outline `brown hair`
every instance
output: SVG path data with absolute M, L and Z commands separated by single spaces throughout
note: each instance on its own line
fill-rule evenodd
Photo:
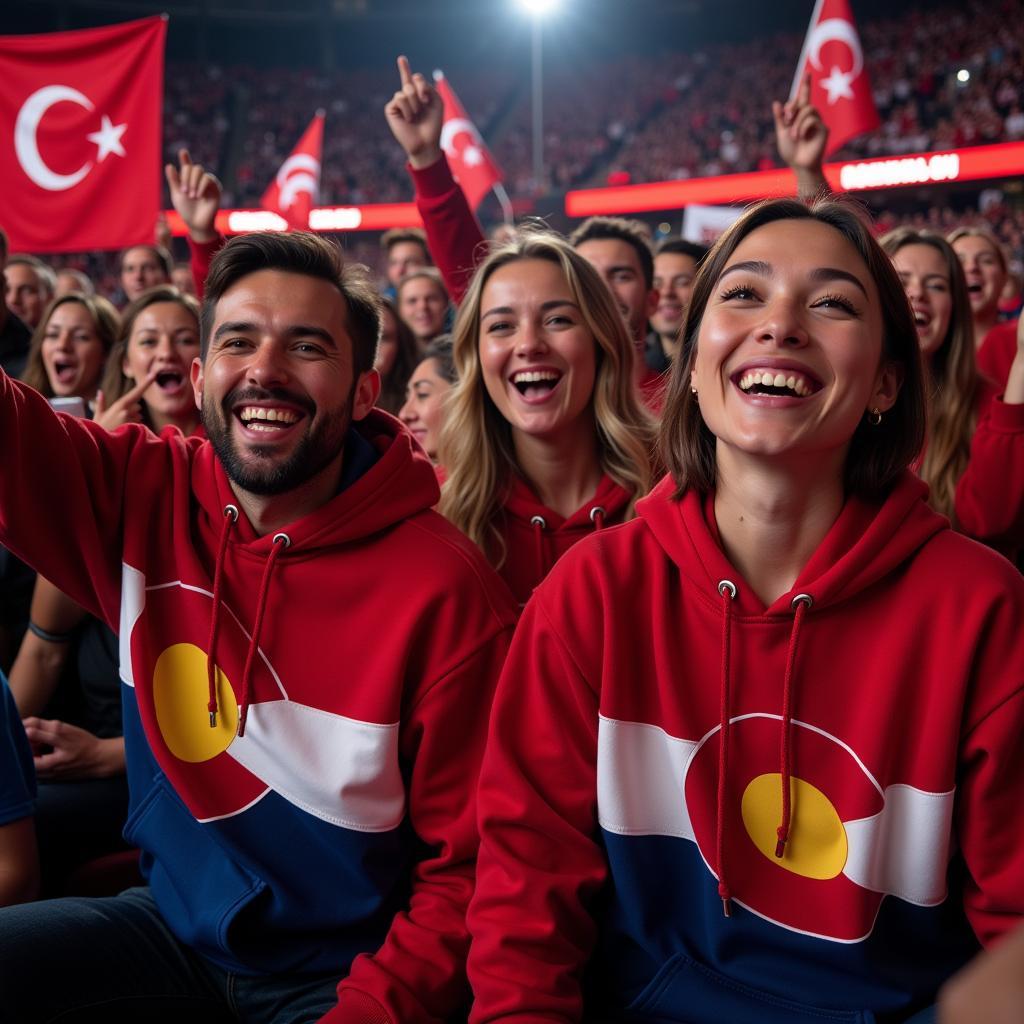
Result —
M 965 227 L 954 229 L 945 239 L 951 246 L 955 246 L 955 242 L 962 238 L 977 237 L 987 241 L 992 247 L 1004 273 L 1008 273 L 1008 266 L 1005 252 L 1002 246 L 991 230 L 983 227 Z
M 952 307 L 950 322 L 945 338 L 926 362 L 930 419 L 927 444 L 920 470 L 921 477 L 930 485 L 929 503 L 937 510 L 954 520 L 955 487 L 968 464 L 971 440 L 976 423 L 976 412 L 980 381 L 976 366 L 972 312 L 963 268 L 951 244 L 938 234 L 901 227 L 885 235 L 879 242 L 891 257 L 908 245 L 927 245 L 940 253 L 948 273 Z
M 120 317 L 113 305 L 102 296 L 88 296 L 75 292 L 70 292 L 53 300 L 46 308 L 32 336 L 25 368 L 21 380 L 48 398 L 53 398 L 54 394 L 42 359 L 41 350 L 49 321 L 56 310 L 66 303 L 78 303 L 88 311 L 93 322 L 95 331 L 103 346 L 108 358 L 120 330 Z
M 195 318 L 198 331 L 200 309 L 198 301 L 192 295 L 186 295 L 172 285 L 158 285 L 144 292 L 123 310 L 120 334 L 117 342 L 109 353 L 101 387 L 107 407 L 119 399 L 136 384 L 122 372 L 124 361 L 136 319 L 148 307 L 158 303 L 174 303 L 183 307 Z
M 420 360 L 415 337 L 408 326 L 399 315 L 394 301 L 386 297 L 381 297 L 381 304 L 392 316 L 396 325 L 397 352 L 394 364 L 387 376 L 381 375 L 381 390 L 376 405 L 395 416 L 406 401 L 406 387 L 411 374 Z M 381 322 L 383 331 L 383 316 Z
M 407 284 L 417 279 L 426 279 L 435 284 L 444 297 L 446 301 L 450 301 L 449 292 L 439 271 L 434 266 L 424 266 L 411 271 L 402 277 L 396 285 L 396 301 L 401 302 L 401 292 Z
M 807 205 L 795 199 L 767 200 L 750 208 L 717 241 L 697 274 L 683 330 L 684 357 L 673 363 L 660 433 L 661 452 L 679 495 L 691 488 L 706 494 L 716 485 L 716 439 L 704 422 L 696 397 L 691 393 L 690 380 L 696 354 L 698 334 L 705 311 L 724 268 L 741 242 L 760 227 L 782 220 L 808 220 L 830 226 L 850 242 L 862 258 L 878 290 L 883 321 L 882 359 L 898 364 L 904 373 L 897 401 L 877 427 L 862 419 L 851 440 L 844 472 L 846 492 L 866 497 L 881 495 L 922 450 L 925 431 L 925 402 L 921 361 L 914 321 L 901 283 L 887 255 L 874 240 L 857 207 L 845 201 L 819 200 Z
M 428 264 L 432 263 L 425 231 L 417 228 L 394 228 L 383 233 L 380 239 L 380 244 L 385 253 L 389 254 L 393 246 L 403 243 L 411 243 L 419 245 L 422 249 L 425 259 Z
M 208 274 L 200 316 L 201 358 L 206 359 L 217 304 L 226 291 L 244 277 L 262 270 L 277 270 L 325 280 L 338 290 L 346 303 L 346 323 L 353 347 L 353 368 L 356 376 L 373 369 L 380 329 L 380 298 L 364 265 L 346 262 L 339 247 L 310 232 L 254 232 L 233 237 L 214 257 Z
M 137 249 L 145 250 L 152 254 L 159 264 L 163 272 L 165 278 L 169 280 L 173 266 L 173 258 L 166 248 L 161 245 L 149 244 L 141 244 L 129 246 L 121 252 L 120 263 L 123 265 L 124 258 L 127 252 Z
M 639 221 L 618 217 L 595 216 L 586 220 L 569 235 L 569 242 L 575 248 L 586 241 L 607 239 L 623 241 L 634 249 L 637 255 L 647 289 L 652 289 L 654 273 L 652 249 L 644 225 Z

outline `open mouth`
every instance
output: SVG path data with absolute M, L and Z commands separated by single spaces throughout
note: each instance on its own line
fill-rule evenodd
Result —
M 928 314 L 922 311 L 914 311 L 914 318 L 915 324 L 919 330 L 927 329 L 933 318 Z
M 178 371 L 169 370 L 158 373 L 154 382 L 159 389 L 169 394 L 175 394 L 183 388 L 185 382 L 185 378 L 184 374 Z
M 562 374 L 554 370 L 542 370 L 520 371 L 513 374 L 510 378 L 511 383 L 524 398 L 529 401 L 536 401 L 546 399 L 557 386 L 562 378 Z
M 54 366 L 54 372 L 58 381 L 63 384 L 70 384 L 74 382 L 78 368 L 77 363 L 64 361 L 55 361 Z
M 233 411 L 243 426 L 254 432 L 272 434 L 285 432 L 303 417 L 295 410 L 282 407 L 243 406 Z
M 797 398 L 807 398 L 821 389 L 821 383 L 808 375 L 791 369 L 763 369 L 756 368 L 742 371 L 739 375 L 734 375 L 733 381 L 744 394 Z
M 973 296 L 982 294 L 983 290 L 983 285 L 980 283 L 968 283 L 967 288 L 969 294 Z

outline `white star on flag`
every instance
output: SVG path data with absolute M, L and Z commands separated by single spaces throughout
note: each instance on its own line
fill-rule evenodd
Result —
M 108 155 L 114 154 L 125 158 L 126 153 L 120 138 L 126 129 L 127 125 L 123 124 L 115 126 L 107 115 L 103 115 L 100 130 L 88 135 L 87 139 L 98 146 L 97 158 L 98 162 L 103 162 Z
M 829 77 L 821 80 L 820 85 L 828 92 L 828 105 L 834 105 L 839 98 L 854 100 L 854 95 L 851 85 L 853 77 L 852 72 L 841 72 L 838 67 L 832 66 Z
M 467 147 L 463 150 L 462 157 L 465 164 L 469 166 L 474 166 L 482 163 L 482 154 L 478 147 L 472 145 Z

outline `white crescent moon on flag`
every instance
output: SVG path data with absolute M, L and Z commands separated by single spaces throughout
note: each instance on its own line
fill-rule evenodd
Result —
M 863 54 L 858 36 L 852 24 L 844 19 L 832 18 L 823 21 L 814 28 L 808 39 L 808 59 L 817 70 L 822 70 L 820 59 L 820 50 L 827 41 L 838 41 L 846 44 L 850 50 L 853 57 L 853 68 L 851 72 L 851 79 L 856 78 L 863 68 Z
M 283 187 L 289 175 L 297 171 L 303 171 L 313 175 L 319 175 L 321 169 L 320 162 L 310 155 L 301 153 L 291 155 L 282 165 L 277 174 L 276 179 L 278 185 Z
M 94 109 L 90 100 L 79 91 L 65 85 L 49 85 L 38 90 L 29 96 L 19 111 L 15 127 L 15 149 L 18 160 L 28 177 L 38 186 L 49 191 L 62 191 L 75 187 L 92 169 L 92 162 L 85 163 L 75 173 L 64 175 L 53 171 L 43 160 L 38 150 L 37 137 L 38 126 L 42 118 L 52 105 L 64 101 L 73 102 L 90 111 Z
M 441 147 L 445 152 L 450 154 L 454 151 L 453 142 L 457 135 L 464 132 L 469 134 L 474 141 L 483 143 L 475 127 L 467 118 L 456 118 L 444 123 L 441 138 Z

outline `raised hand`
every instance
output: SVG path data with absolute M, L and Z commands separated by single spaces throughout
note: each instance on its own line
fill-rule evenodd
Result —
M 114 430 L 126 423 L 138 423 L 143 421 L 143 412 L 141 403 L 142 395 L 156 379 L 158 371 L 153 368 L 142 381 L 138 383 L 107 408 L 102 391 L 97 392 L 94 404 L 94 421 L 108 431 Z
M 795 98 L 785 103 L 774 101 L 772 107 L 778 151 L 784 162 L 797 173 L 798 177 L 814 177 L 820 185 L 824 180 L 823 159 L 828 137 L 828 131 L 817 108 L 810 102 L 811 79 L 809 74 L 803 81 Z
M 411 74 L 408 58 L 399 55 L 397 62 L 400 78 L 400 87 L 385 107 L 385 117 L 393 134 L 406 153 L 410 163 L 415 169 L 422 169 L 436 162 L 442 156 L 440 143 L 443 120 L 443 102 L 435 89 L 421 73 Z
M 109 777 L 124 770 L 124 756 L 123 739 L 101 739 L 86 730 L 62 721 L 31 717 L 25 719 L 23 723 L 27 737 L 35 753 L 34 762 L 37 776 L 41 779 L 76 779 Z
M 214 226 L 215 218 L 221 202 L 222 187 L 217 177 L 202 166 L 192 162 L 187 149 L 180 149 L 179 154 L 179 166 L 169 163 L 164 167 L 173 206 L 185 223 L 193 240 L 200 243 L 213 241 L 217 236 Z

